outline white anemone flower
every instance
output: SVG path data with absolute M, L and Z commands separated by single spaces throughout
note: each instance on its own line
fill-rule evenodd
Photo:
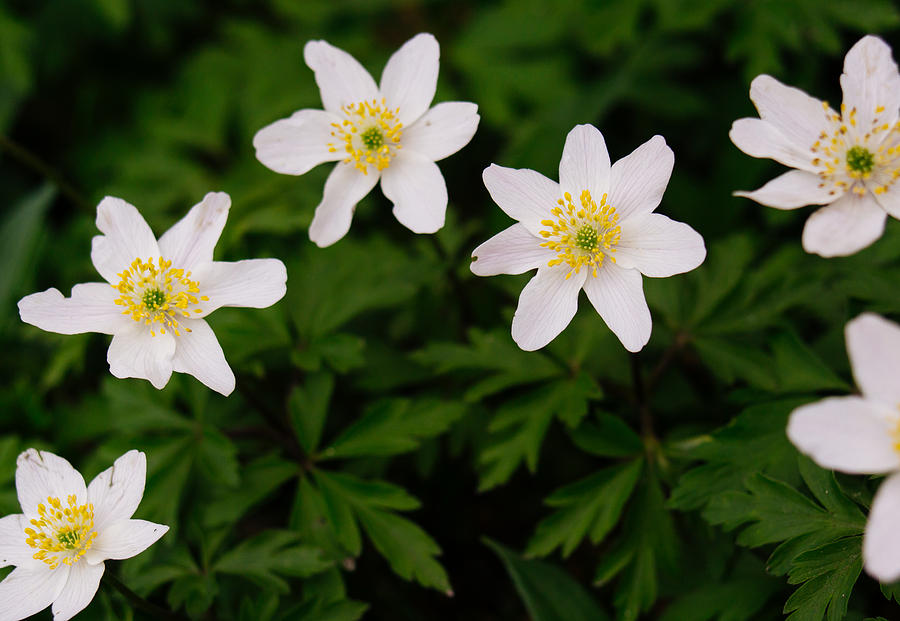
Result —
M 44 330 L 64 334 L 95 332 L 113 335 L 107 357 L 111 373 L 117 378 L 144 378 L 159 390 L 166 385 L 173 371 L 191 374 L 208 387 L 227 396 L 235 387 L 235 377 L 213 332 L 204 318 L 221 306 L 265 308 L 280 300 L 286 292 L 286 267 L 278 259 L 255 259 L 232 262 L 213 261 L 213 249 L 224 227 L 231 201 L 226 193 L 209 193 L 158 240 L 136 208 L 119 198 L 107 197 L 98 204 L 96 225 L 103 234 L 93 238 L 91 257 L 94 267 L 107 282 L 74 285 L 70 299 L 54 288 L 24 297 L 18 303 L 21 320 Z
M 448 197 L 445 182 L 436 162 L 457 152 L 470 141 L 478 126 L 477 105 L 467 102 L 444 102 L 429 108 L 436 90 L 439 65 L 439 44 L 431 34 L 420 33 L 408 41 L 388 59 L 378 87 L 371 76 L 351 55 L 321 40 L 308 42 L 304 49 L 305 62 L 314 72 L 325 110 L 303 109 L 258 131 L 253 142 L 259 162 L 281 174 L 302 175 L 320 163 L 338 161 L 325 183 L 324 194 L 309 229 L 309 238 L 322 248 L 335 243 L 348 232 L 356 205 L 380 180 L 383 193 L 393 204 L 393 213 L 399 222 L 415 233 L 434 233 L 444 225 Z
M 900 326 L 873 313 L 864 313 L 847 324 L 845 330 L 847 349 L 854 377 L 862 395 L 831 397 L 793 410 L 786 432 L 792 444 L 822 467 L 852 474 L 889 474 L 881 484 L 874 498 L 864 535 L 863 555 L 866 572 L 882 582 L 889 583 L 900 579 L 900 535 L 896 526 L 900 517 L 900 380 Z
M 48 452 L 29 449 L 17 457 L 16 486 L 22 513 L 5 516 L 0 521 L 0 567 L 15 566 L 14 570 L 0 583 L 0 620 L 15 621 L 26 618 L 51 605 L 55 621 L 65 621 L 83 610 L 93 599 L 105 568 L 103 561 L 127 559 L 144 551 L 168 531 L 168 526 L 131 518 L 143 497 L 146 474 L 146 459 L 143 452 L 132 450 L 119 457 L 110 468 L 100 473 L 87 487 L 81 474 L 64 459 Z
M 640 351 L 650 338 L 652 322 L 643 291 L 642 276 L 665 277 L 695 269 L 707 255 L 702 237 L 689 226 L 655 213 L 673 169 L 674 155 L 661 136 L 655 136 L 612 166 L 602 134 L 592 125 L 578 125 L 568 134 L 559 168 L 559 184 L 532 170 L 506 168 L 493 164 L 483 172 L 483 180 L 497 206 L 517 222 L 474 249 L 471 269 L 476 275 L 519 274 L 537 268 L 537 273 L 522 290 L 512 324 L 512 337 L 522 350 L 534 351 L 548 344 L 567 326 L 576 313 L 580 289 L 584 289 L 590 302 L 629 352 Z
M 900 75 L 887 44 L 875 36 L 865 36 L 852 47 L 846 56 L 840 81 L 844 99 L 838 113 L 827 104 L 767 75 L 760 75 L 751 83 L 750 96 L 761 117 L 735 120 L 729 135 L 735 146 L 753 157 L 770 158 L 795 169 L 777 177 L 756 191 L 734 193 L 774 208 L 792 209 L 807 205 L 825 205 L 810 216 L 803 229 L 802 244 L 806 251 L 828 257 L 850 255 L 868 246 L 883 234 L 887 214 L 900 219 L 900 186 L 895 183 L 900 176 Z

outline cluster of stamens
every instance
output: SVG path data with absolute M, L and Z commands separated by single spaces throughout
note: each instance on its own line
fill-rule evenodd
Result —
M 179 318 L 190 318 L 192 312 L 196 314 L 202 313 L 201 309 L 192 307 L 202 301 L 208 301 L 208 296 L 198 296 L 199 283 L 190 279 L 191 272 L 180 268 L 172 268 L 172 263 L 160 257 L 156 264 L 151 256 L 146 262 L 139 258 L 135 259 L 128 269 L 119 274 L 121 281 L 114 287 L 122 294 L 115 300 L 116 304 L 124 307 L 123 314 L 131 316 L 134 321 L 141 322 L 151 327 L 151 335 L 155 336 L 157 328 L 161 334 L 165 334 L 167 329 L 179 336 Z M 190 328 L 183 328 L 189 332 Z
M 546 240 L 540 244 L 557 253 L 557 257 L 548 262 L 548 267 L 565 263 L 571 268 L 566 277 L 567 279 L 585 267 L 592 270 L 592 275 L 596 277 L 606 255 L 615 263 L 615 258 L 612 256 L 621 237 L 621 229 L 618 223 L 619 216 L 611 205 L 607 204 L 607 194 L 602 195 L 599 206 L 594 200 L 588 190 L 583 190 L 580 197 L 580 207 L 575 206 L 570 192 L 564 192 L 564 199 L 558 199 L 558 205 L 550 211 L 558 220 L 542 220 L 541 224 L 549 228 L 539 232 Z
M 884 106 L 877 106 L 870 124 L 858 123 L 856 107 L 848 111 L 846 105 L 842 105 L 840 115 L 830 108 L 826 102 L 822 102 L 828 128 L 821 132 L 817 140 L 811 147 L 813 165 L 818 169 L 821 180 L 819 188 L 832 187 L 828 194 L 834 195 L 849 191 L 863 197 L 868 190 L 878 195 L 887 192 L 900 175 L 900 121 L 891 124 L 878 117 L 885 112 Z
M 379 172 L 388 167 L 397 149 L 401 148 L 400 142 L 403 126 L 397 117 L 399 109 L 389 110 L 383 97 L 380 102 L 376 99 L 343 106 L 342 110 L 346 117 L 341 123 L 332 123 L 331 136 L 335 138 L 335 142 L 328 142 L 329 151 L 333 153 L 343 150 L 347 155 L 343 162 L 354 163 L 355 167 L 364 174 L 368 174 L 368 166 L 373 164 Z
M 37 551 L 33 555 L 34 559 L 43 561 L 52 569 L 56 569 L 61 563 L 70 566 L 77 562 L 90 548 L 97 534 L 94 530 L 94 507 L 90 503 L 78 505 L 76 495 L 68 495 L 66 507 L 57 497 L 47 497 L 47 505 L 42 503 L 38 504 L 38 518 L 29 520 L 32 527 L 25 528 L 26 544 Z

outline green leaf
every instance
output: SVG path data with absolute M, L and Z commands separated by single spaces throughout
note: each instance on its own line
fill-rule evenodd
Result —
M 800 340 L 794 332 L 783 332 L 775 338 L 771 345 L 773 350 L 776 373 L 780 390 L 799 392 L 803 391 L 834 390 L 849 392 L 853 389 L 832 371 L 819 357 Z
M 263 500 L 284 483 L 299 473 L 298 465 L 271 455 L 256 459 L 242 468 L 240 485 L 236 489 L 226 488 L 216 488 L 214 498 L 205 507 L 206 518 L 205 523 L 213 527 L 234 523 L 244 515 L 250 508 Z
M 11 208 L 0 224 L 0 323 L 5 322 L 12 307 L 12 297 L 17 291 L 17 287 L 22 285 L 30 259 L 44 230 L 42 226 L 46 212 L 56 196 L 56 191 L 53 186 L 47 184 L 27 196 Z M 3 63 L 3 52 L 4 44 L 0 42 L 0 67 Z M 2 32 L 4 16 L 0 12 L 0 32 Z M 0 83 L 5 78 L 0 77 Z
M 862 536 L 844 538 L 805 552 L 796 558 L 788 577 L 791 584 L 802 584 L 785 603 L 784 613 L 792 613 L 787 617 L 788 621 L 820 621 L 823 617 L 828 621 L 838 621 L 844 618 L 852 590 L 862 570 Z
M 523 559 L 508 548 L 487 538 L 482 538 L 483 542 L 494 551 L 503 563 L 527 609 L 533 621 L 603 621 L 609 619 L 608 615 L 600 608 L 586 590 L 565 572 L 552 564 L 540 561 Z
M 334 388 L 334 376 L 328 373 L 316 373 L 307 376 L 304 383 L 295 387 L 291 392 L 288 403 L 288 409 L 292 426 L 298 441 L 307 454 L 313 454 L 318 447 L 328 412 L 328 408 Z
M 571 439 L 582 451 L 601 457 L 626 457 L 640 454 L 643 450 L 643 443 L 640 437 L 619 417 L 604 413 L 599 413 L 595 416 L 596 422 L 585 422 L 570 432 Z
M 561 547 L 563 556 L 568 556 L 589 533 L 592 544 L 599 544 L 617 523 L 640 475 L 643 463 L 640 459 L 625 464 L 604 469 L 595 474 L 557 490 L 544 501 L 548 505 L 560 509 L 540 522 L 526 549 L 525 555 L 545 556 L 557 547 Z
M 267 530 L 242 542 L 236 547 L 223 554 L 213 565 L 213 571 L 230 574 L 257 581 L 261 586 L 285 593 L 290 591 L 288 584 L 281 576 L 304 577 L 319 573 L 332 567 L 333 563 L 322 559 L 320 549 L 299 544 L 300 538 L 297 533 L 289 531 Z

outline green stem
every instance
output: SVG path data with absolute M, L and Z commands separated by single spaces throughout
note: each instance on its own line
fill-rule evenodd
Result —
M 60 192 L 79 208 L 93 214 L 93 207 L 72 184 L 68 183 L 56 170 L 36 155 L 0 132 L 0 149 L 6 152 L 23 165 L 33 170 L 52 183 L 58 188 Z
M 119 579 L 109 572 L 105 572 L 102 578 L 104 582 L 119 592 L 129 603 L 133 609 L 143 611 L 155 619 L 168 619 L 174 621 L 187 621 L 184 617 L 154 604 L 137 594 L 120 581 Z

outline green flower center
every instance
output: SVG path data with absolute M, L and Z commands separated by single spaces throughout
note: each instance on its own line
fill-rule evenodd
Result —
M 849 149 L 846 153 L 846 163 L 850 170 L 865 174 L 870 173 L 874 167 L 874 154 L 867 149 L 858 145 Z
M 575 238 L 575 246 L 586 251 L 592 251 L 597 247 L 598 237 L 597 231 L 591 225 L 583 225 L 577 232 Z
M 151 311 L 157 310 L 165 304 L 166 300 L 166 295 L 161 289 L 148 289 L 143 292 L 142 301 L 145 308 Z
M 384 145 L 384 136 L 382 131 L 378 126 L 373 126 L 363 132 L 360 136 L 361 141 L 366 148 L 373 151 L 378 149 Z
M 74 549 L 78 547 L 80 542 L 80 532 L 74 531 L 65 531 L 57 533 L 57 537 L 62 547 L 69 549 Z

